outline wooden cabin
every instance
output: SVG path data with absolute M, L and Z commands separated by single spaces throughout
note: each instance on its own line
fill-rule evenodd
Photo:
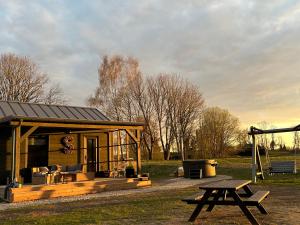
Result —
M 43 167 L 49 167 L 53 165 L 71 166 L 76 165 L 82 165 L 82 172 L 86 174 L 92 174 L 99 177 L 106 176 L 116 176 L 112 173 L 118 170 L 120 163 L 133 166 L 137 174 L 141 174 L 140 138 L 143 127 L 143 123 L 133 122 L 126 122 L 112 121 L 96 108 L 53 105 L 0 101 L 0 184 L 4 185 L 14 180 L 25 183 L 32 183 L 32 168 Z

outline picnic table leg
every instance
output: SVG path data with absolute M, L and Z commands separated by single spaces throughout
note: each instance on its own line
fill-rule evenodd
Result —
M 236 202 L 244 214 L 248 219 L 252 225 L 260 225 L 259 223 L 253 215 L 249 210 L 244 204 L 241 199 L 235 191 L 230 191 L 231 194 L 233 198 Z
M 259 203 L 258 203 L 257 207 L 261 213 L 262 214 L 268 214 L 268 213 L 264 207 Z
M 218 190 L 218 193 L 217 191 L 215 198 L 214 196 L 213 200 L 216 201 L 221 197 L 223 196 L 221 195 L 225 195 L 225 194 L 224 190 Z M 211 212 L 213 209 L 215 205 L 215 203 L 214 205 L 213 203 L 209 205 L 206 211 Z
M 248 196 L 254 195 L 253 194 L 253 193 L 249 186 L 247 185 L 243 187 L 244 190 Z
M 199 203 L 196 207 L 188 221 L 191 222 L 195 221 L 195 220 L 200 213 L 204 205 L 205 201 L 207 201 L 210 196 L 212 192 L 212 190 L 207 190 L 204 194 L 202 198 Z

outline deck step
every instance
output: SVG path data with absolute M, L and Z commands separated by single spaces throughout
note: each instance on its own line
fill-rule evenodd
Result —
M 252 202 L 259 203 L 263 200 L 269 195 L 270 191 L 258 191 L 255 193 L 250 197 L 244 200 L 244 202 L 249 203 L 249 202 L 254 203 Z
M 111 191 L 132 189 L 149 186 L 151 186 L 151 181 L 139 181 L 136 179 L 131 180 L 110 180 L 98 181 L 76 182 L 71 182 L 66 184 L 46 185 L 26 185 L 21 188 L 13 188 L 9 191 L 7 200 L 10 202 L 17 202 L 33 200 L 53 198 L 60 197 L 72 196 L 89 194 L 102 192 L 105 191 Z

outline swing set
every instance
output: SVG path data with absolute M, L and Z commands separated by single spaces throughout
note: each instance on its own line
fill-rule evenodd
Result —
M 259 147 L 256 143 L 256 135 L 269 134 L 281 133 L 290 132 L 295 132 L 300 131 L 300 125 L 297 125 L 297 126 L 290 128 L 269 129 L 265 130 L 259 129 L 255 127 L 251 126 L 250 128 L 250 132 L 248 133 L 252 138 L 252 182 L 256 183 L 257 177 L 263 180 L 264 179 L 264 175 L 260 156 Z M 295 148 L 294 153 L 295 156 L 293 161 L 277 161 L 272 162 L 270 159 L 268 150 L 265 147 L 266 160 L 269 166 L 269 174 L 273 175 L 273 174 L 277 173 L 288 174 L 296 174 L 297 172 L 297 164 L 296 160 L 297 148 Z

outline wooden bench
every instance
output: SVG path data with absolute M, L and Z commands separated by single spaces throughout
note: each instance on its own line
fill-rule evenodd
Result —
M 268 214 L 268 213 L 265 208 L 261 205 L 261 202 L 269 195 L 270 191 L 258 191 L 248 198 L 244 200 L 243 201 L 244 204 L 248 206 L 256 206 L 261 213 L 264 214 Z
M 279 173 L 286 173 L 291 174 L 295 173 L 296 169 L 296 165 L 294 161 L 282 161 L 280 162 L 272 162 L 271 161 L 270 174 Z
M 269 195 L 270 191 L 257 191 L 257 192 L 253 194 L 253 195 L 248 198 L 242 201 L 247 204 L 251 203 L 249 204 L 254 203 L 259 203 L 261 202 Z
M 182 200 L 182 201 L 187 203 L 188 204 L 196 204 L 202 199 L 204 192 L 205 191 L 201 192 L 200 192 L 192 196 L 187 197 L 183 199 Z
M 198 204 L 199 202 L 202 198 L 205 192 L 206 191 L 200 190 L 198 193 L 191 196 L 187 197 L 183 199 L 182 200 L 182 201 L 187 203 L 188 204 Z M 213 198 L 215 195 L 216 197 L 217 191 L 214 190 L 212 193 Z

